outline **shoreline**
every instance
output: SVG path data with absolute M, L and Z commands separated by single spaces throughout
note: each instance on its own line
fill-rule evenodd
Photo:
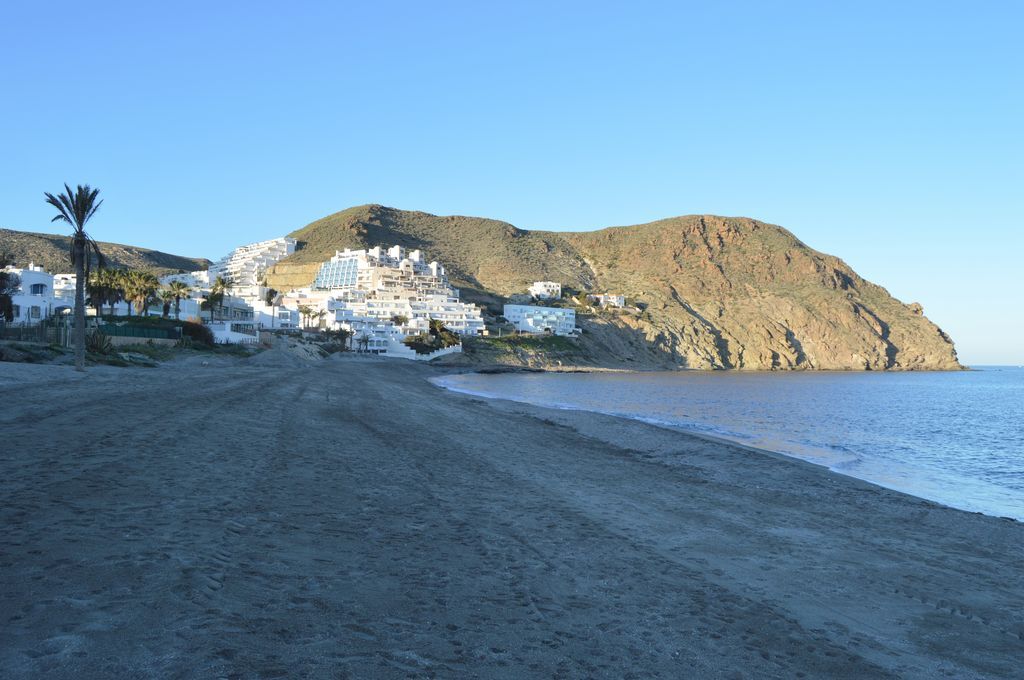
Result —
M 440 389 L 468 396 L 531 406 L 538 409 L 587 413 L 613 418 L 618 418 L 659 428 L 679 434 L 705 440 L 711 443 L 734 446 L 758 454 L 771 456 L 790 462 L 794 461 L 815 466 L 840 477 L 862 483 L 952 510 L 1024 524 L 1024 519 L 961 507 L 853 475 L 834 469 L 825 463 L 807 459 L 797 454 L 753 445 L 725 436 L 694 431 L 686 427 L 657 419 L 606 411 L 593 410 L 570 405 L 544 405 L 514 398 L 481 393 L 440 384 L 445 376 L 438 376 L 427 380 Z M 483 375 L 511 373 L 600 373 L 604 370 L 552 371 L 541 369 L 527 369 L 507 371 L 452 371 L 445 375 L 462 375 L 468 373 L 477 373 Z M 934 372 L 959 373 L 963 371 L 985 370 L 980 368 L 966 367 L 958 370 L 928 371 Z M 685 371 L 708 372 L 721 372 L 718 370 L 692 369 L 680 369 Z M 774 374 L 776 371 L 735 371 L 737 372 Z M 652 370 L 648 371 L 621 371 L 633 373 L 673 372 Z M 861 373 L 857 371 L 815 371 L 838 373 Z M 733 369 L 720 369 L 724 371 Z
M 329 359 L 313 362 L 274 351 L 244 359 L 190 360 L 150 370 L 94 369 L 79 378 L 67 367 L 25 366 L 0 378 L 0 393 L 11 405 L 0 417 L 10 441 L 31 442 L 0 453 L 1 535 L 0 602 L 9 614 L 0 636 L 0 663 L 12 677 L 184 676 L 517 677 L 704 677 L 973 678 L 1014 677 L 1024 637 L 1024 526 L 949 508 L 829 471 L 813 463 L 626 419 L 459 394 L 429 382 L 447 371 L 411 362 Z

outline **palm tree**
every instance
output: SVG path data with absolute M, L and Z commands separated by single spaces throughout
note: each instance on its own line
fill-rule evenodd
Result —
M 314 314 L 314 310 L 312 306 L 308 305 L 298 305 L 298 311 L 300 315 L 300 326 L 304 328 L 308 325 L 308 321 L 310 317 Z
M 105 269 L 97 269 L 91 273 L 86 284 L 87 303 L 96 308 L 96 317 L 99 318 L 102 313 L 102 307 L 106 300 L 106 292 L 102 280 Z
M 168 288 L 172 293 L 174 297 L 174 307 L 176 320 L 180 320 L 180 303 L 181 299 L 185 298 L 187 299 L 192 291 L 190 287 L 184 282 L 177 280 L 173 280 L 169 283 Z
M 276 308 L 278 303 L 278 290 L 269 287 L 266 291 L 264 300 L 266 305 L 272 307 L 271 320 L 271 329 L 275 327 L 277 321 L 276 316 L 277 312 Z
M 113 298 L 109 303 L 111 306 L 111 316 L 115 311 L 116 302 L 125 301 L 127 305 L 127 315 L 131 317 L 131 301 L 128 297 L 126 292 L 131 271 L 126 269 L 120 269 L 114 271 L 112 275 L 112 284 L 114 292 Z
M 153 298 L 159 287 L 159 282 L 156 276 L 149 272 L 141 270 L 134 270 L 127 273 L 124 283 L 126 299 L 130 300 L 136 314 L 142 317 L 146 315 L 148 305 Z
M 327 314 L 327 310 L 321 309 L 311 315 L 317 319 L 317 328 L 321 328 L 323 325 L 323 321 Z
M 214 306 L 220 307 L 222 313 L 224 299 L 233 286 L 233 282 L 228 278 L 221 276 L 217 276 L 210 289 L 208 300 L 211 316 L 211 324 L 214 319 Z
M 170 309 L 175 300 L 175 293 L 168 288 L 162 288 L 157 294 L 162 304 L 162 318 L 167 318 L 169 315 Z
M 114 311 L 114 305 L 121 299 L 120 280 L 120 272 L 109 268 L 98 268 L 91 275 L 87 283 L 87 289 L 90 301 L 97 311 L 97 317 L 102 316 L 102 305 L 110 304 L 112 315 Z
M 98 245 L 85 231 L 85 226 L 95 214 L 104 201 L 96 201 L 99 191 L 86 185 L 78 185 L 74 194 L 66 183 L 64 193 L 55 195 L 44 192 L 46 202 L 56 208 L 58 213 L 50 222 L 65 221 L 73 227 L 70 257 L 76 273 L 74 323 L 75 371 L 85 371 L 85 288 L 93 253 L 96 256 L 99 266 L 103 267 L 104 259 Z

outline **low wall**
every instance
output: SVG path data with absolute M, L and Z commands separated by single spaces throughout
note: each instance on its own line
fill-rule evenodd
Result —
M 178 341 L 173 339 L 163 338 L 153 338 L 122 336 L 115 336 L 107 335 L 108 338 L 113 346 L 136 345 L 150 344 L 168 346 L 174 346 Z

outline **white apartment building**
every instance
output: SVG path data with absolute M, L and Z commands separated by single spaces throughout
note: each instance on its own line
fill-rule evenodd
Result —
M 531 295 L 537 299 L 557 299 L 561 298 L 561 284 L 556 282 L 546 281 L 538 281 L 531 284 L 528 290 Z
M 158 280 L 162 286 L 166 286 L 175 281 L 179 281 L 184 283 L 195 291 L 209 288 L 210 280 L 209 270 L 200 270 L 191 272 L 171 274 L 160 276 Z
M 558 335 L 572 335 L 575 331 L 575 309 L 545 307 L 529 305 L 517 305 L 505 304 L 503 316 L 521 332 L 538 333 L 544 333 L 549 332 Z
M 443 266 L 436 261 L 427 263 L 420 250 L 408 251 L 400 246 L 396 245 L 386 250 L 379 246 L 369 249 L 337 251 L 334 257 L 322 264 L 312 288 L 323 290 L 357 290 L 399 293 L 403 290 L 414 291 L 421 293 L 441 293 L 457 297 L 458 293 L 450 287 Z
M 220 276 L 233 282 L 233 293 L 239 297 L 257 298 L 261 295 L 260 282 L 269 268 L 295 251 L 296 239 L 287 237 L 281 237 L 239 247 L 220 260 L 212 264 L 208 271 L 207 285 Z
M 365 323 L 397 325 L 403 337 L 428 330 L 430 319 L 438 320 L 454 332 L 464 335 L 474 335 L 483 333 L 484 325 L 480 310 L 475 305 L 459 302 L 458 291 L 450 286 L 443 266 L 435 261 L 427 263 L 420 250 L 408 251 L 397 245 L 385 250 L 378 246 L 370 249 L 340 251 L 322 265 L 314 283 L 314 290 L 328 292 L 332 298 L 327 304 L 333 326 L 351 329 Z M 404 323 L 393 324 L 394 317 L 404 317 Z
M 8 267 L 3 270 L 20 278 L 19 286 L 12 295 L 13 313 L 12 324 L 35 325 L 59 312 L 64 308 L 73 308 L 73 290 L 70 305 L 62 301 L 55 301 L 54 292 L 54 276 L 45 271 L 43 267 L 31 264 L 26 268 L 18 268 Z

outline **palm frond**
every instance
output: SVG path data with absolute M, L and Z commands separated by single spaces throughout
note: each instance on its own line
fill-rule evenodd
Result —
M 57 197 L 50 193 L 44 191 L 44 195 L 47 203 L 55 207 L 60 212 L 50 221 L 53 222 L 62 220 L 72 224 L 72 221 L 61 202 Z

